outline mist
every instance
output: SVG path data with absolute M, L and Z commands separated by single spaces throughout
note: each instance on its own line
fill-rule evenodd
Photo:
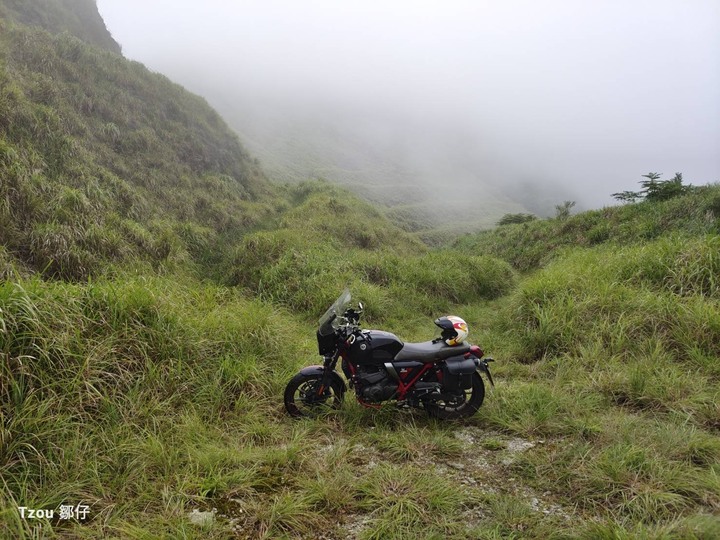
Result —
M 275 180 L 289 180 L 317 176 L 342 181 L 360 190 L 367 186 L 373 198 L 396 204 L 408 199 L 498 206 L 498 212 L 526 210 L 547 215 L 555 203 L 574 199 L 582 209 L 612 204 L 611 193 L 636 188 L 641 175 L 654 170 L 668 178 L 679 170 L 687 181 L 696 185 L 720 181 L 720 3 L 714 0 L 546 1 L 342 1 L 247 0 L 243 1 L 97 0 L 100 11 L 126 57 L 139 61 L 206 98 L 226 119 Z

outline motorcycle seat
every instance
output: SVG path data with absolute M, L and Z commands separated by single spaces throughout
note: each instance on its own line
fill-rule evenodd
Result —
M 429 341 L 418 343 L 404 343 L 403 347 L 397 354 L 393 360 L 402 361 L 438 362 L 453 356 L 462 355 L 470 351 L 470 345 L 465 343 L 454 346 L 450 346 L 442 341 L 436 342 Z

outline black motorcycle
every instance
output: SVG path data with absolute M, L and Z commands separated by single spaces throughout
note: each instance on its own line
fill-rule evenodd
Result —
M 485 373 L 490 383 L 494 385 L 488 365 L 493 359 L 485 356 L 480 347 L 464 343 L 451 346 L 446 343 L 455 337 L 456 333 L 446 316 L 434 321 L 442 330 L 441 336 L 434 340 L 421 343 L 405 343 L 392 333 L 376 330 L 363 330 L 358 326 L 363 309 L 361 302 L 356 309 L 348 308 L 351 298 L 347 289 L 320 319 L 317 334 L 319 353 L 324 359 L 323 364 L 306 367 L 291 379 L 285 390 L 284 401 L 288 413 L 293 416 L 309 416 L 340 406 L 347 388 L 343 379 L 335 370 L 339 359 L 350 388 L 354 388 L 357 400 L 364 406 L 378 408 L 383 401 L 396 400 L 400 406 L 424 408 L 431 416 L 442 419 L 455 419 L 470 416 L 478 410 L 484 400 L 485 390 L 481 372 Z

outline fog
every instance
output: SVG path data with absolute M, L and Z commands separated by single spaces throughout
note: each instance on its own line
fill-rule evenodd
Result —
M 576 200 L 580 209 L 613 204 L 610 193 L 636 188 L 641 175 L 654 170 L 669 178 L 678 170 L 694 185 L 720 181 L 720 8 L 718 0 L 565 0 L 462 1 L 290 0 L 98 0 L 99 10 L 126 57 L 137 60 L 203 96 L 222 113 L 247 146 L 275 177 L 324 176 L 358 186 L 398 184 L 397 194 L 476 203 L 494 203 L 509 211 L 531 210 L 542 214 L 564 199 Z

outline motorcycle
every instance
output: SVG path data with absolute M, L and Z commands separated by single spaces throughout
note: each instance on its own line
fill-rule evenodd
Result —
M 356 309 L 349 307 L 351 295 L 346 289 L 319 320 L 317 338 L 319 353 L 323 358 L 323 364 L 305 367 L 290 380 L 284 392 L 284 402 L 287 412 L 292 416 L 313 416 L 320 412 L 339 408 L 347 390 L 346 382 L 336 371 L 338 360 L 351 389 L 354 389 L 358 402 L 365 407 L 378 408 L 383 401 L 395 400 L 400 407 L 424 408 L 430 416 L 441 419 L 456 419 L 473 415 L 484 402 L 485 389 L 481 373 L 486 375 L 490 383 L 494 386 L 488 363 L 494 359 L 486 357 L 479 346 L 461 343 L 452 346 L 447 344 L 455 334 L 445 317 L 434 321 L 443 330 L 440 338 L 420 343 L 405 343 L 392 333 L 378 330 L 362 330 L 359 325 L 364 306 L 360 302 Z

